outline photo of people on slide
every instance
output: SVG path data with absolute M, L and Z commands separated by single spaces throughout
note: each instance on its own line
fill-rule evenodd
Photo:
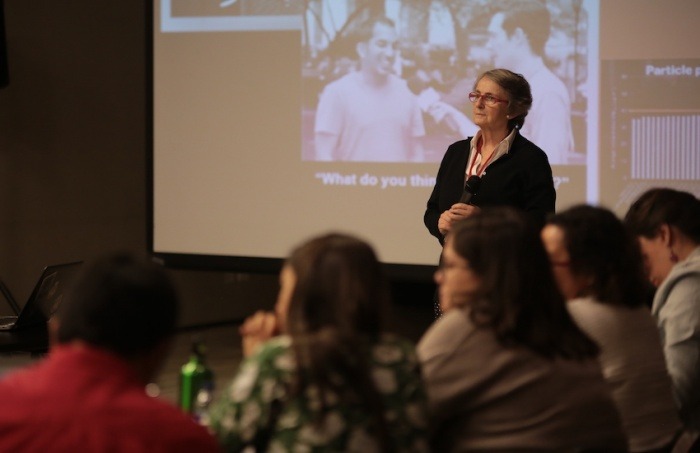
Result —
M 302 32 L 302 78 L 303 94 L 302 117 L 302 161 L 406 162 L 440 162 L 448 145 L 476 133 L 468 98 L 477 74 L 494 67 L 507 68 L 524 75 L 531 85 L 533 105 L 521 133 L 544 150 L 552 165 L 585 165 L 587 160 L 588 118 L 598 113 L 589 111 L 587 84 L 593 69 L 589 63 L 589 20 L 598 20 L 590 16 L 582 1 L 559 0 L 544 2 L 537 0 L 488 1 L 482 0 L 376 0 L 372 1 L 328 0 L 306 1 Z

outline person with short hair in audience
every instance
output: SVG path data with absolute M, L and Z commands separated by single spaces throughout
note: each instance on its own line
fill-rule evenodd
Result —
M 448 236 L 440 269 L 435 274 L 444 315 L 431 326 L 419 343 L 417 350 L 428 395 L 432 446 L 438 452 L 489 451 L 626 451 L 626 441 L 619 416 L 597 360 L 598 348 L 576 325 L 566 310 L 564 301 L 555 283 L 538 230 L 519 212 L 512 208 L 488 208 L 455 224 Z
M 220 450 L 214 438 L 201 426 L 177 408 L 146 394 L 145 387 L 155 375 L 166 356 L 178 314 L 178 297 L 164 270 L 154 263 L 138 261 L 128 255 L 113 255 L 96 260 L 84 269 L 49 325 L 52 344 L 47 358 L 32 366 L 15 372 L 0 380 L 0 391 L 3 401 L 0 413 L 0 452 L 112 452 L 116 453 L 161 452 L 215 452 Z
M 328 234 L 311 239 L 296 248 L 283 266 L 280 276 L 280 291 L 274 313 L 259 312 L 246 320 L 241 329 L 245 359 L 231 385 L 223 393 L 211 412 L 211 426 L 227 452 L 253 447 L 257 451 L 347 451 L 420 452 L 428 450 L 426 428 L 425 397 L 413 345 L 407 341 L 386 333 L 382 321 L 382 314 L 389 302 L 389 287 L 373 249 L 366 242 L 345 234 Z
M 700 432 L 700 200 L 690 193 L 667 188 L 656 188 L 643 193 L 632 205 L 625 216 L 625 224 L 638 239 L 649 279 L 657 287 L 652 306 L 652 314 L 656 320 L 666 361 L 666 365 L 672 381 L 674 394 L 682 419 L 687 428 Z
M 580 328 L 601 347 L 600 360 L 604 376 L 608 382 L 622 419 L 631 452 L 657 451 L 670 451 L 682 427 L 676 409 L 656 325 L 645 303 L 650 289 L 645 277 L 640 252 L 635 241 L 615 214 L 605 208 L 579 205 L 550 217 L 541 234 L 559 288 L 566 299 L 569 312 Z

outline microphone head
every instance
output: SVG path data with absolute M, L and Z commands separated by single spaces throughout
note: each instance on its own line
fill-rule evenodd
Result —
M 476 175 L 472 175 L 466 181 L 464 190 L 467 192 L 474 194 L 478 191 L 481 182 L 481 178 L 480 177 Z

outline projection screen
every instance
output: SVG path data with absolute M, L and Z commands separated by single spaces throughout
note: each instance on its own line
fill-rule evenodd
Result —
M 370 241 L 388 267 L 424 275 L 437 261 L 441 247 L 423 225 L 423 212 L 447 145 L 474 133 L 468 96 L 479 73 L 507 60 L 493 36 L 494 19 L 509 3 L 473 0 L 152 0 L 152 182 L 151 243 L 154 254 L 173 264 L 259 271 L 278 264 L 296 243 L 313 235 L 333 230 L 353 233 Z M 638 194 L 653 186 L 669 186 L 700 194 L 700 26 L 700 2 L 635 0 L 548 0 L 551 28 L 542 32 L 544 66 L 556 79 L 569 103 L 563 127 L 537 124 L 537 116 L 529 116 L 522 134 L 536 136 L 550 156 L 557 193 L 557 210 L 582 202 L 604 205 L 621 215 Z M 361 105 L 354 118 L 338 101 L 321 103 L 325 91 L 330 100 L 333 84 L 355 72 L 368 51 L 356 42 L 364 18 L 380 13 L 393 21 L 397 38 L 389 71 L 411 96 L 398 101 L 345 93 Z M 372 136 L 351 138 L 365 145 L 326 152 L 323 137 L 328 128 L 349 129 L 352 122 L 377 122 Z M 411 126 L 392 139 L 390 116 L 397 112 L 410 115 Z M 462 112 L 462 123 L 444 121 L 433 107 L 438 104 Z M 571 145 L 561 153 L 548 150 L 547 141 L 558 137 Z M 542 88 L 533 86 L 535 101 Z M 537 126 L 550 132 L 538 136 Z

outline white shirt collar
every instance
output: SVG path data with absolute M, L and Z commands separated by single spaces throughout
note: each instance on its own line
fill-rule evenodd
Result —
M 465 177 L 468 178 L 469 176 L 476 175 L 483 176 L 487 167 L 504 155 L 508 153 L 511 147 L 517 133 L 517 129 L 513 128 L 509 135 L 504 138 L 496 147 L 493 155 L 490 159 L 485 168 L 481 168 L 481 154 L 477 153 L 477 144 L 482 134 L 480 129 L 472 139 L 470 145 L 470 153 L 465 172 Z

